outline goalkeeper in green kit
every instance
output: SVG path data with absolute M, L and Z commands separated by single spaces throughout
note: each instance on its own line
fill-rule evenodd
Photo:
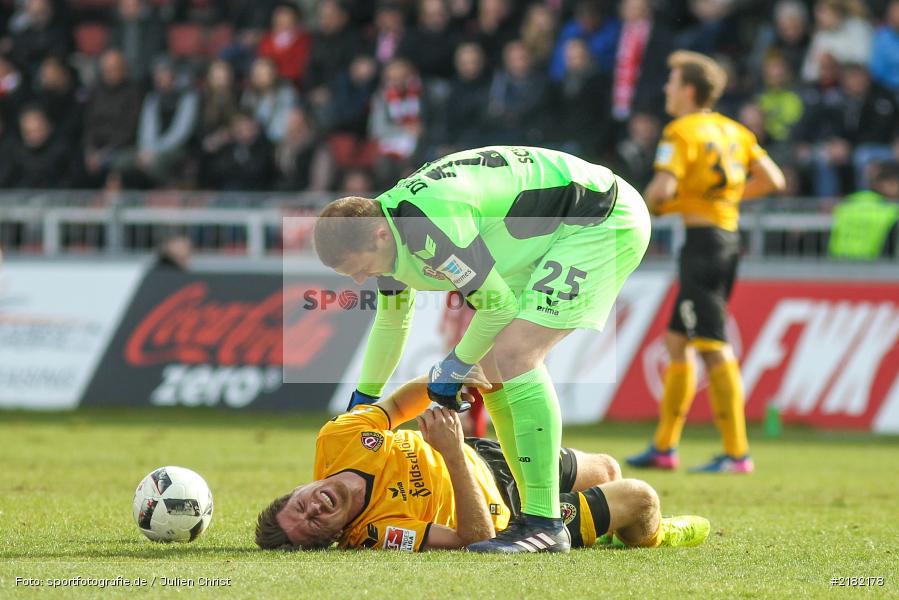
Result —
M 561 444 L 561 418 L 558 399 L 543 360 L 551 348 L 575 328 L 602 329 L 625 280 L 641 261 L 650 238 L 650 218 L 640 193 L 606 168 L 558 151 L 531 147 L 493 146 L 458 152 L 428 163 L 375 199 L 348 197 L 331 202 L 320 214 L 314 230 L 315 249 L 324 264 L 362 284 L 369 276 L 378 278 L 377 312 L 367 345 L 360 380 L 349 405 L 374 402 L 397 366 L 411 325 L 416 290 L 458 290 L 477 311 L 469 327 L 453 351 L 429 371 L 429 397 L 442 406 L 463 411 L 462 382 L 474 365 L 479 363 L 493 387 L 482 395 L 522 497 L 522 516 L 493 539 L 469 545 L 470 552 L 568 552 L 571 542 L 560 515 L 558 467 Z

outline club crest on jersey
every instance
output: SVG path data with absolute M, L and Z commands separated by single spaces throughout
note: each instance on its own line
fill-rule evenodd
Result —
M 425 265 L 422 270 L 422 272 L 425 276 L 433 278 L 439 280 L 444 280 L 448 278 L 443 274 L 429 266 Z
M 361 432 L 361 440 L 362 444 L 365 448 L 374 452 L 380 449 L 383 444 L 384 439 L 381 433 L 369 431 Z
M 565 525 L 570 524 L 577 516 L 577 508 L 572 504 L 566 502 L 561 504 L 561 515 Z
M 415 547 L 415 540 L 417 535 L 416 531 L 397 527 L 386 527 L 385 538 L 383 548 L 409 552 L 413 552 Z
M 461 288 L 476 276 L 476 272 L 463 261 L 454 254 L 451 255 L 440 265 L 435 269 L 447 277 L 457 288 Z

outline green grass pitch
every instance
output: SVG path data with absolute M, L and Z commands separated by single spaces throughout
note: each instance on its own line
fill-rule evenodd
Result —
M 751 431 L 757 471 L 750 476 L 705 476 L 625 470 L 625 476 L 644 478 L 660 492 L 664 514 L 693 513 L 710 518 L 713 532 L 706 544 L 695 549 L 581 550 L 562 556 L 487 557 L 456 552 L 409 554 L 368 551 L 357 552 L 271 553 L 257 551 L 251 538 L 256 514 L 268 501 L 310 477 L 314 436 L 325 415 L 291 416 L 181 410 L 90 410 L 61 414 L 0 413 L 0 597 L 95 598 L 165 596 L 224 598 L 385 598 L 389 599 L 496 598 L 742 598 L 899 597 L 899 536 L 896 525 L 899 490 L 899 438 L 788 429 L 779 439 L 765 439 L 758 430 Z M 186 466 L 203 474 L 214 492 L 215 512 L 210 529 L 193 544 L 158 545 L 143 538 L 131 519 L 131 499 L 136 484 L 150 469 L 167 464 Z M 642 448 L 651 432 L 648 425 L 605 424 L 565 429 L 564 445 L 622 456 Z M 49 590 L 47 579 L 88 578 L 156 578 L 155 586 L 136 589 L 81 587 Z M 689 465 L 717 452 L 717 438 L 711 428 L 693 427 L 685 435 L 682 460 Z M 831 586 L 831 577 L 883 577 L 883 585 L 863 589 Z M 227 587 L 200 587 L 201 578 L 231 579 Z M 193 588 L 161 585 L 164 577 L 193 581 Z M 43 580 L 41 588 L 16 585 L 16 577 Z

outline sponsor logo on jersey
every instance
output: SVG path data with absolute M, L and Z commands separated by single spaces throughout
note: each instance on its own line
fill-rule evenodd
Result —
M 577 509 L 574 505 L 570 503 L 565 502 L 560 505 L 561 512 L 561 516 L 563 520 L 565 525 L 569 524 L 576 518 L 578 513 Z
M 361 432 L 361 440 L 362 444 L 365 448 L 374 452 L 380 449 L 383 444 L 384 439 L 381 433 L 369 431 Z
M 660 164 L 666 164 L 670 163 L 674 155 L 674 147 L 672 143 L 668 142 L 661 142 L 658 147 L 655 158 L 655 163 Z
M 388 489 L 392 494 L 391 499 L 396 498 L 400 494 L 403 502 L 407 501 L 407 495 L 404 487 L 402 482 L 397 482 L 395 487 L 388 487 Z
M 494 503 L 490 503 L 489 506 L 489 513 L 492 515 L 499 515 L 500 513 L 500 509 L 499 504 Z
M 436 270 L 446 275 L 457 288 L 461 288 L 475 277 L 476 272 L 457 256 L 453 254 L 438 266 Z
M 414 551 L 417 532 L 412 530 L 390 526 L 386 528 L 385 537 L 383 548 L 410 552 Z

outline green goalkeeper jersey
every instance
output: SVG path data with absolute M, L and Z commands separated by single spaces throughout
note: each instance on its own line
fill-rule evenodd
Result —
M 359 390 L 377 396 L 398 363 L 411 321 L 415 290 L 459 290 L 477 310 L 475 318 L 455 350 L 458 357 L 469 364 L 479 361 L 489 350 L 497 333 L 518 314 L 518 299 L 542 256 L 559 240 L 601 224 L 614 211 L 619 190 L 615 175 L 608 169 L 559 151 L 530 147 L 493 146 L 459 152 L 428 163 L 377 198 L 396 240 L 396 260 L 393 272 L 378 279 L 379 301 L 374 327 L 368 343 Z

